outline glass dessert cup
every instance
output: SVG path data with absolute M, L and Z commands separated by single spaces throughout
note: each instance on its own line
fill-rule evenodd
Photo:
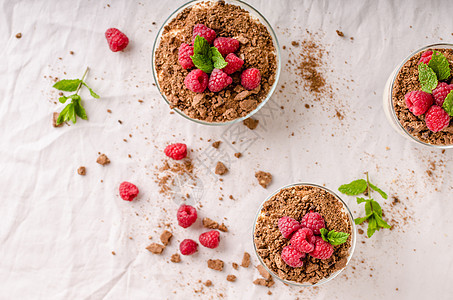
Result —
M 270 24 L 260 12 L 248 4 L 239 0 L 225 0 L 225 3 L 235 5 L 240 7 L 247 11 L 253 17 L 254 17 L 266 27 L 272 39 L 275 50 L 276 62 L 277 66 L 275 76 L 275 80 L 270 89 L 268 94 L 255 109 L 245 116 L 226 122 L 209 122 L 189 117 L 183 112 L 177 108 L 173 108 L 177 113 L 187 119 L 202 125 L 220 126 L 233 124 L 249 118 L 261 109 L 269 100 L 277 87 L 281 69 L 281 57 L 279 45 L 276 34 Z M 154 42 L 152 54 L 152 67 L 153 77 L 160 94 L 168 105 L 171 106 L 171 105 L 166 96 L 162 92 L 159 84 L 156 67 L 155 66 L 155 53 L 160 43 L 164 28 L 182 11 L 187 8 L 202 2 L 211 2 L 214 0 L 194 0 L 184 4 L 173 12 L 165 21 L 160 28 Z
M 441 44 L 434 44 L 426 46 L 417 50 L 412 53 L 401 62 L 393 71 L 390 75 L 388 79 L 384 88 L 383 99 L 383 108 L 386 116 L 391 126 L 400 134 L 406 138 L 412 141 L 422 145 L 427 146 L 434 148 L 441 149 L 446 149 L 453 148 L 453 144 L 447 145 L 440 145 L 430 144 L 420 140 L 409 133 L 403 126 L 400 122 L 396 114 L 393 103 L 393 97 L 392 97 L 394 85 L 398 74 L 405 63 L 415 55 L 419 53 L 430 49 L 441 48 L 453 49 L 453 44 Z
M 267 197 L 261 204 L 256 215 L 252 231 L 252 237 L 255 254 L 258 259 L 260 263 L 266 270 L 270 274 L 276 279 L 288 285 L 299 287 L 312 287 L 321 285 L 330 281 L 339 275 L 346 267 L 349 263 L 353 255 L 355 249 L 356 241 L 356 227 L 353 216 L 350 210 L 344 201 L 337 195 L 331 190 L 319 185 L 310 183 L 294 183 L 282 187 L 277 190 Z M 333 273 L 328 277 L 322 279 L 314 284 L 308 283 L 301 283 L 293 281 L 286 280 L 279 277 L 276 273 L 269 269 L 262 259 L 258 252 L 255 242 L 255 230 L 257 222 L 261 214 L 261 211 L 265 202 L 269 200 L 281 190 L 295 186 L 310 186 L 319 188 L 333 195 L 343 206 L 342 211 L 346 214 L 351 225 L 351 246 L 349 250 L 349 253 L 346 264 L 343 268 Z

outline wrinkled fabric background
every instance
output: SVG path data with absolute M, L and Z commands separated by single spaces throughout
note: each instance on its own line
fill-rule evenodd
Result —
M 0 41 L 2 45 L 0 60 L 0 187 L 2 202 L 0 214 L 0 299 L 170 299 L 201 298 L 263 299 L 396 299 L 449 298 L 452 269 L 452 150 L 443 152 L 417 145 L 403 138 L 389 126 L 382 109 L 382 93 L 388 74 L 411 52 L 427 44 L 453 41 L 451 16 L 453 1 L 248 1 L 272 23 L 282 46 L 282 73 L 278 86 L 285 85 L 255 117 L 261 121 L 254 132 L 239 124 L 228 127 L 210 127 L 198 125 L 170 112 L 153 83 L 150 60 L 153 43 L 160 25 L 183 1 L 4 1 L 0 3 Z M 253 251 L 251 230 L 257 209 L 266 196 L 283 185 L 295 182 L 319 183 L 335 190 L 342 184 L 362 176 L 368 170 L 373 182 L 391 195 L 388 200 L 379 199 L 387 218 L 396 228 L 377 232 L 371 240 L 359 234 L 355 255 L 346 270 L 332 282 L 315 289 L 289 287 L 277 282 L 268 297 L 267 288 L 251 284 L 259 275 L 255 268 L 233 270 L 231 262 L 240 262 L 244 251 L 251 253 L 253 266 L 258 263 Z M 189 144 L 198 180 L 196 189 L 182 182 L 181 189 L 197 195 L 188 201 L 203 205 L 198 214 L 226 223 L 230 232 L 221 234 L 221 246 L 213 251 L 202 247 L 197 255 L 183 258 L 180 264 L 169 263 L 170 255 L 177 252 L 179 241 L 185 238 L 197 239 L 202 230 L 200 223 L 190 230 L 176 226 L 175 212 L 180 203 L 176 197 L 171 200 L 158 193 L 154 172 L 164 158 L 162 150 L 167 143 L 179 141 Z M 329 53 L 325 58 L 327 79 L 334 91 L 333 99 L 318 97 L 304 91 L 293 67 L 301 50 L 291 46 L 291 42 L 310 38 L 307 29 Z M 61 128 L 51 127 L 51 113 L 63 109 L 49 77 L 76 78 L 81 76 L 87 65 L 91 68 L 86 81 L 102 98 L 93 100 L 85 89 L 81 93 L 89 120 Z M 112 53 L 107 46 L 103 33 L 110 27 L 118 27 L 127 34 L 131 42 L 125 53 Z M 165 223 L 170 223 L 174 238 L 162 255 L 153 255 L 144 248 L 152 241 L 157 241 Z M 117 187 L 124 179 L 136 183 L 140 190 L 139 200 L 130 203 L 118 198 Z M 257 184 L 253 173 L 258 170 L 270 171 L 275 178 L 266 190 Z M 218 159 L 226 162 L 230 170 L 221 183 L 212 171 Z M 206 268 L 206 260 L 210 258 L 220 258 L 227 263 L 222 273 Z M 343 197 L 357 217 L 365 213 L 352 197 Z M 103 167 L 95 163 L 99 152 L 107 154 L 112 164 Z M 213 151 L 207 139 L 224 141 L 218 151 Z M 87 167 L 87 176 L 77 176 L 76 169 L 82 165 Z M 214 286 L 196 292 L 208 278 Z M 235 283 L 225 281 L 229 273 L 239 277 Z M 339 108 L 345 118 L 341 121 L 334 115 Z M 391 208 L 392 196 L 402 202 Z M 337 28 L 345 33 L 345 39 L 336 35 Z M 236 151 L 244 154 L 239 160 L 232 156 Z

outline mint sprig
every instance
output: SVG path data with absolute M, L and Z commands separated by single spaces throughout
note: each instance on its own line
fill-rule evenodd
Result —
M 64 104 L 67 100 L 71 100 L 63 109 L 60 113 L 56 121 L 56 126 L 64 122 L 71 121 L 75 124 L 76 122 L 76 117 L 78 116 L 82 119 L 87 120 L 87 115 L 85 110 L 81 102 L 81 98 L 78 94 L 82 85 L 87 87 L 92 97 L 98 99 L 99 97 L 84 81 L 85 78 L 88 72 L 89 68 L 87 67 L 81 79 L 73 79 L 69 80 L 65 79 L 57 82 L 52 86 L 55 88 L 62 91 L 66 91 L 70 92 L 74 91 L 76 93 L 68 96 L 62 95 L 64 96 L 59 97 L 59 102 Z
M 340 186 L 339 191 L 345 194 L 349 195 L 353 195 L 366 194 L 368 198 L 357 197 L 357 204 L 365 203 L 365 217 L 356 218 L 354 221 L 357 225 L 361 224 L 366 221 L 368 221 L 367 237 L 371 237 L 376 231 L 378 231 L 382 228 L 392 228 L 383 218 L 383 214 L 381 206 L 378 202 L 371 198 L 371 189 L 379 193 L 384 199 L 388 198 L 387 194 L 379 188 L 370 182 L 368 172 L 366 172 L 366 180 L 362 179 L 356 180 L 348 184 Z M 365 183 L 365 188 L 363 184 L 363 183 Z
M 445 111 L 451 116 L 453 116 L 453 91 L 450 91 L 448 95 L 446 97 L 442 106 Z
M 350 234 L 349 233 L 341 232 L 336 232 L 335 230 L 331 230 L 330 232 L 325 228 L 321 228 L 320 230 L 321 236 L 324 241 L 328 242 L 332 245 L 338 245 L 342 244 L 346 242 Z
M 428 64 L 429 67 L 434 71 L 437 76 L 437 80 L 441 81 L 445 80 L 449 78 L 451 74 L 449 63 L 447 59 L 443 54 L 438 51 L 433 51 L 433 53 L 431 59 Z
M 200 36 L 196 36 L 194 43 L 194 54 L 191 58 L 193 63 L 194 63 L 195 67 L 201 70 L 206 73 L 211 73 L 215 67 L 217 69 L 222 69 L 227 66 L 227 63 L 216 47 L 211 47 L 205 38 Z
M 424 63 L 420 63 L 418 66 L 419 75 L 419 79 L 421 86 L 422 91 L 426 92 L 427 93 L 432 93 L 432 90 L 436 88 L 438 84 L 438 79 L 436 74 L 433 69 L 432 70 L 429 66 Z

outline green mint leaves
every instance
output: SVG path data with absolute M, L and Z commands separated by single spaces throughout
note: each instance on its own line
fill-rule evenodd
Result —
M 446 58 L 443 54 L 437 51 L 433 51 L 432 57 L 428 64 L 429 67 L 434 71 L 437 76 L 437 79 L 440 81 L 448 79 L 450 77 L 451 73 L 448 60 Z
M 386 193 L 376 186 L 372 184 L 369 180 L 368 172 L 366 174 L 367 176 L 366 180 L 362 179 L 355 180 L 348 184 L 345 184 L 339 187 L 339 191 L 345 194 L 349 195 L 353 195 L 366 194 L 368 198 L 357 197 L 357 204 L 365 203 L 365 217 L 356 218 L 354 221 L 357 225 L 361 224 L 366 221 L 368 221 L 367 237 L 371 237 L 376 231 L 378 231 L 382 228 L 392 228 L 383 218 L 382 208 L 378 202 L 371 198 L 371 190 L 378 192 L 382 198 L 387 199 L 388 197 Z M 328 234 L 327 237 L 328 240 Z
M 432 90 L 436 88 L 438 83 L 438 80 L 435 72 L 427 65 L 421 62 L 418 66 L 419 75 L 419 79 L 421 86 L 422 91 L 426 92 L 427 93 L 432 93 Z
M 193 63 L 194 63 L 195 67 L 201 70 L 206 73 L 211 73 L 214 68 L 219 69 L 226 67 L 227 63 L 216 47 L 211 47 L 204 37 L 196 36 L 194 43 L 194 54 L 191 58 Z
M 451 116 L 453 116 L 453 91 L 450 91 L 450 92 L 446 97 L 442 106 L 445 111 Z
M 58 125 L 64 122 L 71 121 L 75 124 L 78 115 L 81 119 L 87 120 L 87 115 L 85 110 L 81 103 L 81 97 L 78 93 L 83 84 L 83 86 L 87 87 L 92 97 L 98 99 L 99 97 L 84 81 L 86 75 L 89 69 L 87 68 L 81 79 L 75 79 L 69 80 L 65 79 L 57 82 L 52 86 L 61 91 L 66 91 L 71 92 L 75 91 L 76 93 L 72 95 L 59 97 L 59 102 L 64 104 L 70 99 L 71 101 L 64 108 L 60 113 L 55 124 Z
M 320 232 L 323 240 L 330 243 L 332 245 L 338 245 L 342 244 L 346 242 L 349 236 L 349 234 L 348 233 L 340 232 L 336 232 L 335 230 L 331 230 L 330 232 L 325 228 L 321 228 Z

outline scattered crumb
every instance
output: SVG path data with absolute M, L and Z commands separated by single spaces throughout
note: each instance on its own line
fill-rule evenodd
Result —
M 218 223 L 214 221 L 209 218 L 205 217 L 202 221 L 203 226 L 210 229 L 217 229 L 219 228 L 219 224 Z
M 238 270 L 239 265 L 237 263 L 233 262 L 232 265 L 232 267 L 236 270 Z
M 108 113 L 112 113 L 112 110 L 108 109 L 107 110 Z
M 241 266 L 245 268 L 248 268 L 250 264 L 250 254 L 246 252 L 245 251 L 243 257 L 242 261 Z
M 263 188 L 267 188 L 267 187 L 270 183 L 272 180 L 272 175 L 269 173 L 261 171 L 259 171 L 255 173 L 255 177 L 257 178 L 258 182 Z
M 243 124 L 248 127 L 248 128 L 252 130 L 256 129 L 257 125 L 258 127 L 259 120 L 256 120 L 252 118 L 248 118 L 243 121 Z
M 114 251 L 110 252 L 113 254 L 111 255 L 116 255 L 116 252 Z
M 16 36 L 17 39 L 20 39 L 22 37 L 22 33 L 17 33 Z
M 169 243 L 172 237 L 173 236 L 171 232 L 167 230 L 163 230 L 165 231 L 161 234 L 160 239 L 163 244 L 163 245 L 167 246 Z
M 220 224 L 218 229 L 223 232 L 228 232 L 228 229 L 224 223 L 221 224 L 221 226 Z
M 271 280 L 272 278 L 272 277 L 266 270 L 262 265 L 259 265 L 255 268 L 257 268 L 261 276 L 267 281 Z
M 217 149 L 217 147 L 218 149 L 221 143 L 221 141 L 216 141 L 212 143 L 212 146 Z
M 69 51 L 70 56 L 71 55 L 74 55 L 74 51 Z
M 171 262 L 175 263 L 179 263 L 181 260 L 180 255 L 177 253 L 176 253 L 172 255 L 171 258 Z
M 83 176 L 86 175 L 86 168 L 84 166 L 80 166 L 77 171 L 78 174 Z
M 259 279 L 256 279 L 252 282 L 256 285 L 260 285 L 263 286 L 270 287 L 274 285 L 274 282 L 272 278 L 270 281 L 266 281 L 266 280 L 262 278 L 257 278 Z
M 110 163 L 110 161 L 108 157 L 104 154 L 101 154 L 97 159 L 96 161 L 98 164 L 105 165 Z
M 242 155 L 242 154 L 238 152 L 239 153 L 235 153 L 234 155 L 236 158 L 240 158 Z
M 344 33 L 342 31 L 336 30 L 337 35 L 341 37 L 344 37 Z
M 208 280 L 203 284 L 208 287 L 212 286 L 212 281 L 210 280 Z
M 215 170 L 215 174 L 219 175 L 223 175 L 227 173 L 228 171 L 227 167 L 221 162 L 219 161 L 216 166 Z
M 215 260 L 209 259 L 207 262 L 208 268 L 218 271 L 222 271 L 224 266 L 224 262 L 222 260 L 216 259 Z
M 165 248 L 165 246 L 155 243 L 153 243 L 148 246 L 145 248 L 149 251 L 154 254 L 161 254 Z
M 234 275 L 227 275 L 227 281 L 234 282 L 236 281 L 237 277 Z

